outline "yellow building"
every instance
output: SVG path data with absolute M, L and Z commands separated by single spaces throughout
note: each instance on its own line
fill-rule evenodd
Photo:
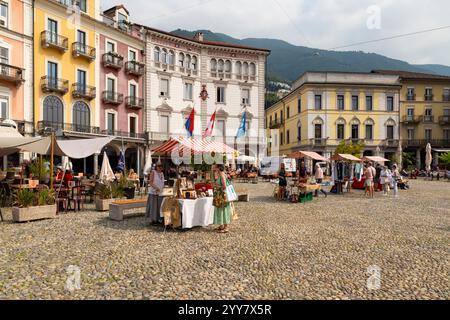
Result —
M 426 145 L 430 143 L 434 150 L 434 163 L 436 166 L 439 153 L 446 152 L 450 152 L 450 77 L 427 74 L 416 73 L 397 71 L 374 71 L 379 74 L 392 75 L 399 75 L 402 86 L 400 97 L 400 107 L 401 135 L 403 151 L 413 153 L 416 157 L 416 166 L 420 168 L 424 167 Z
M 287 155 L 296 151 L 314 151 L 327 157 L 334 154 L 337 146 L 343 141 L 348 141 L 365 144 L 364 155 L 373 155 L 378 154 L 386 157 L 399 156 L 399 96 L 401 87 L 397 75 L 386 75 L 367 73 L 311 72 L 306 72 L 294 83 L 292 92 L 266 110 L 266 123 L 269 155 Z
M 38 132 L 47 128 L 60 129 L 66 134 L 70 135 L 75 132 L 79 135 L 95 133 L 93 127 L 98 127 L 99 119 L 98 101 L 96 89 L 98 66 L 98 55 L 96 51 L 96 37 L 94 19 L 98 15 L 97 0 L 36 0 L 34 8 L 34 29 L 35 105 L 34 116 Z

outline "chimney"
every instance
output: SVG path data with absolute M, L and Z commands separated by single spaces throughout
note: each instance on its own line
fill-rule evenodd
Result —
M 203 42 L 204 40 L 204 36 L 203 32 L 196 32 L 196 35 L 195 33 L 194 39 L 200 42 Z

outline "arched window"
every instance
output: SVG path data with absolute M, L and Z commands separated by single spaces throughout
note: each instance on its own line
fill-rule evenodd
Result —
M 187 69 L 191 69 L 191 57 L 190 55 L 186 55 L 186 67 Z
M 162 63 L 163 63 L 167 64 L 168 62 L 168 51 L 165 49 L 162 50 L 161 59 Z
M 90 123 L 90 111 L 89 107 L 86 103 L 81 101 L 76 101 L 73 107 L 73 125 L 76 131 L 83 131 L 89 129 Z
M 168 56 L 168 62 L 170 65 L 174 65 L 175 56 L 174 51 L 170 50 Z
M 192 63 L 191 61 L 192 68 L 193 70 L 197 70 L 197 61 L 198 61 L 196 56 L 193 56 L 192 59 Z
M 239 62 L 236 62 L 235 67 L 235 71 L 238 76 L 240 76 L 242 73 L 242 66 L 241 62 L 237 61 Z
M 225 72 L 227 73 L 231 73 L 232 69 L 231 71 L 232 66 L 231 65 L 231 61 L 227 60 L 225 62 Z
M 180 67 L 184 67 L 185 65 L 185 55 L 182 53 L 180 53 L 179 56 L 179 65 Z
M 243 74 L 244 76 L 248 76 L 249 68 L 249 66 L 247 62 L 243 63 Z
M 216 59 L 211 59 L 211 71 L 215 72 L 216 70 L 217 72 L 217 63 Z
M 44 99 L 43 104 L 43 118 L 44 122 L 46 122 L 50 124 L 58 124 L 62 125 L 63 123 L 63 105 L 62 100 L 55 96 L 48 96 Z
M 160 49 L 159 47 L 155 47 L 154 50 L 154 60 L 155 62 L 159 62 L 160 60 Z
M 250 76 L 256 76 L 256 65 L 253 63 L 251 63 L 250 66 Z
M 219 61 L 218 59 L 218 72 L 223 72 L 224 70 L 224 61 L 220 59 Z

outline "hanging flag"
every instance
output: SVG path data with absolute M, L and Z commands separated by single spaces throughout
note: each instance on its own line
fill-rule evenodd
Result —
M 125 158 L 123 153 L 121 150 L 119 157 L 118 165 L 117 166 L 117 170 L 124 172 L 125 170 Z
M 193 136 L 194 128 L 195 113 L 195 109 L 192 109 L 191 113 L 187 120 L 185 124 L 185 127 L 188 132 L 188 137 L 192 137 Z
M 246 113 L 245 111 L 243 114 L 243 115 L 240 126 L 237 133 L 236 138 L 238 139 L 246 135 L 247 130 Z
M 214 112 L 213 115 L 212 115 L 209 123 L 208 126 L 205 131 L 204 134 L 203 138 L 209 137 L 213 135 L 214 128 L 215 124 L 216 116 L 216 112 Z

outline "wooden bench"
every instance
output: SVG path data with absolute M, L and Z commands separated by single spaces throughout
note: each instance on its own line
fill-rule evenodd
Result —
M 124 211 L 129 210 L 142 208 L 146 208 L 147 204 L 147 200 L 124 200 L 122 201 L 116 201 L 111 204 L 110 203 L 109 209 L 110 208 L 109 218 L 112 220 L 119 221 L 123 221 L 124 219 Z M 134 216 L 138 214 L 134 213 L 129 215 L 130 216 Z M 142 215 L 142 213 L 139 214 Z

